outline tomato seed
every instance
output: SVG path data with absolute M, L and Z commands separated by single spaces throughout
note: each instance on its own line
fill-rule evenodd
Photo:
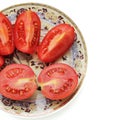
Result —
M 30 89 L 29 88 L 25 88 L 25 90 L 27 93 Z
M 57 88 L 54 92 L 55 94 L 59 94 L 60 92 L 59 88 L 58 90 Z
M 23 25 L 20 24 L 19 26 L 19 30 L 23 29 Z
M 9 78 L 12 78 L 17 76 L 17 75 L 22 73 L 23 71 L 23 69 L 17 68 L 13 68 L 15 69 L 10 69 L 10 70 L 6 72 L 6 76 Z
M 13 89 L 11 92 L 13 93 L 17 93 L 17 91 Z
M 51 75 L 50 72 L 47 72 L 47 74 L 50 78 Z
M 25 37 L 24 34 L 24 25 L 23 21 L 20 21 L 19 25 L 18 23 L 18 33 L 17 31 L 19 38 L 21 37 L 24 38 Z
M 62 86 L 66 89 L 68 86 L 68 84 L 66 83 Z
M 22 91 L 21 90 L 19 94 L 22 96 L 24 92 Z
M 60 89 L 61 92 L 64 92 L 65 90 L 62 86 Z
M 11 77 L 8 73 L 6 76 L 7 78 L 11 78 Z
M 20 21 L 19 25 L 20 23 L 20 25 L 24 25 L 23 21 Z
M 10 31 L 11 33 L 11 30 L 9 26 L 7 28 L 9 33 Z
M 34 22 L 34 25 L 37 26 L 39 24 L 36 22 Z
M 11 88 L 10 87 L 6 87 L 6 91 L 9 92 L 11 91 Z

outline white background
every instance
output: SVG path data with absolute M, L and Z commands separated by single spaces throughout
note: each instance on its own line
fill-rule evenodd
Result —
M 119 0 L 30 0 L 2 0 L 0 6 L 0 10 L 15 4 L 30 2 L 37 2 L 47 4 L 55 7 L 59 9 L 69 16 L 77 24 L 81 31 L 84 37 L 87 46 L 88 52 L 88 66 L 87 73 L 81 88 L 80 91 L 75 98 L 70 104 L 60 111 L 46 118 L 41 118 L 44 120 L 71 120 L 75 119 L 84 120 L 120 120 L 120 5 Z M 18 118 L 15 118 L 0 110 L 0 120 L 18 120 Z

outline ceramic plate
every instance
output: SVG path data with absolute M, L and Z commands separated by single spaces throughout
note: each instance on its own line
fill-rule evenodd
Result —
M 69 97 L 65 99 L 61 100 L 53 101 L 44 97 L 41 93 L 40 88 L 38 88 L 35 94 L 30 98 L 26 100 L 21 101 L 17 101 L 6 98 L 4 96 L 0 95 L 0 108 L 5 111 L 12 114 L 19 116 L 30 117 L 42 117 L 55 112 L 64 106 L 73 98 L 80 88 L 82 82 L 85 76 L 87 65 L 87 57 L 86 46 L 84 40 L 80 31 L 74 22 L 66 15 L 62 12 L 55 8 L 47 5 L 35 3 L 28 3 L 24 4 L 21 4 L 9 7 L 9 8 L 2 10 L 2 11 L 9 19 L 12 23 L 13 24 L 15 23 L 16 19 L 20 13 L 21 14 L 23 11 L 30 10 L 34 11 L 37 13 L 41 20 L 42 26 L 41 31 L 40 42 L 48 31 L 49 30 L 53 27 L 61 23 L 67 23 L 72 25 L 75 29 L 76 34 L 75 41 L 71 48 L 70 48 L 66 54 L 56 61 L 56 62 L 69 64 L 71 66 L 75 69 L 79 76 L 79 83 L 75 92 Z M 14 63 L 20 63 L 25 64 L 31 67 L 34 71 L 37 76 L 44 67 L 49 65 L 50 64 L 54 64 L 52 63 L 46 64 L 41 62 L 38 58 L 36 54 L 36 53 L 32 55 L 24 54 L 23 53 L 16 50 L 15 50 L 13 54 L 5 57 L 5 65 L 0 68 L 1 71 L 6 65 L 8 65 Z

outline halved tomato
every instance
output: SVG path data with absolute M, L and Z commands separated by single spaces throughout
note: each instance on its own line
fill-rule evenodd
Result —
M 0 93 L 4 96 L 11 99 L 16 100 L 21 100 L 26 99 L 33 95 L 33 94 L 36 90 L 37 87 L 36 82 L 36 78 L 34 73 L 31 68 L 23 64 L 12 64 L 7 66 L 1 71 L 0 76 Z
M 68 24 L 62 24 L 58 25 L 51 29 L 46 35 L 42 41 L 38 48 L 38 55 L 41 61 L 46 62 L 52 62 L 54 61 L 61 56 L 69 49 L 72 44 L 73 44 L 75 35 L 74 28 Z
M 3 56 L 0 56 L 0 67 L 4 64 L 4 60 Z
M 62 99 L 67 97 L 71 95 L 75 90 L 77 86 L 78 82 L 78 76 L 74 69 L 66 64 L 61 63 L 58 63 L 51 65 L 42 70 L 42 71 L 39 76 L 38 79 L 39 84 L 41 87 L 42 92 L 44 96 L 50 99 L 55 100 Z
M 14 46 L 13 35 L 13 31 L 12 26 L 10 22 L 6 16 L 4 14 L 0 13 L 0 55 L 8 55 L 12 53 L 13 53 L 15 47 Z
M 15 44 L 16 48 L 21 51 L 25 53 L 32 54 L 34 52 L 35 52 L 37 46 L 39 42 L 40 36 L 41 23 L 39 18 L 37 14 L 35 12 L 31 11 L 25 11 L 19 15 L 14 26 L 14 30 Z

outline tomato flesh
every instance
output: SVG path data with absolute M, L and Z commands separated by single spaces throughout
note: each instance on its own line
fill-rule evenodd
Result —
M 54 100 L 63 99 L 71 95 L 75 90 L 77 86 L 78 82 L 78 76 L 74 69 L 71 67 L 65 64 L 61 63 L 58 63 L 51 65 L 47 67 L 39 74 L 38 81 L 41 87 L 42 92 L 44 96 L 50 99 Z
M 0 56 L 0 67 L 4 64 L 4 60 L 3 56 Z
M 37 45 L 38 45 L 40 37 L 40 32 L 41 24 L 40 20 L 38 16 L 35 12 L 31 11 L 25 11 L 19 15 L 14 26 L 14 28 L 15 36 L 14 34 L 15 40 L 15 45 L 17 49 L 25 53 L 31 54 L 35 52 L 36 50 Z
M 7 66 L 1 71 L 0 76 L 0 93 L 4 96 L 11 99 L 16 100 L 21 100 L 26 99 L 32 96 L 36 90 L 37 86 L 35 81 L 36 79 L 35 75 L 31 68 L 23 64 L 12 64 Z
M 75 35 L 74 28 L 68 24 L 61 24 L 59 25 L 58 25 L 51 29 L 46 35 L 40 44 L 38 48 L 38 55 L 40 60 L 44 62 L 52 62 L 54 61 L 64 54 L 71 46 L 73 44 Z
M 13 35 L 13 31 L 12 26 L 10 22 L 6 16 L 4 14 L 0 13 L 0 55 L 8 55 L 12 53 L 13 53 L 15 46 L 14 47 Z

